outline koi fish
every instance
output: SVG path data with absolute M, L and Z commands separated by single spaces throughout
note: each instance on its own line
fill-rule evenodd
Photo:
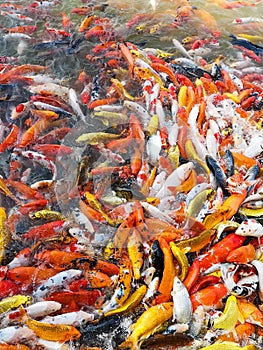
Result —
M 142 314 L 138 319 L 134 325 L 132 325 L 132 333 L 128 336 L 127 340 L 119 345 L 119 347 L 124 348 L 130 347 L 133 350 L 139 349 L 139 344 L 145 339 L 149 336 L 155 333 L 156 331 L 163 323 L 171 318 L 173 313 L 173 303 L 164 303 L 157 305 L 151 307 Z
M 102 121 L 105 126 L 110 126 L 120 124 L 124 124 L 128 122 L 128 118 L 126 114 L 117 112 L 99 111 L 94 111 L 93 116 L 95 118 L 97 118 Z
M 258 294 L 261 301 L 263 300 L 263 282 L 262 278 L 263 274 L 263 262 L 258 260 L 254 260 L 251 262 L 253 266 L 254 265 L 257 270 L 257 271 L 259 278 L 259 289 Z
M 68 325 L 60 325 L 45 323 L 31 319 L 26 313 L 26 311 L 22 308 L 21 307 L 21 312 L 25 321 L 25 322 L 29 329 L 31 329 L 36 335 L 42 339 L 46 340 L 62 342 L 66 342 L 70 340 L 78 339 L 81 335 L 81 334 L 75 327 Z
M 188 260 L 186 255 L 179 247 L 178 248 L 174 242 L 170 242 L 170 244 L 171 250 L 178 263 L 180 267 L 180 273 L 178 277 L 181 281 L 184 281 L 188 273 Z
M 227 300 L 225 306 L 223 313 L 220 317 L 214 320 L 213 321 L 213 327 L 216 329 L 221 329 L 232 330 L 235 326 L 237 322 L 239 317 L 238 314 L 238 308 L 236 298 L 234 295 L 230 295 Z
M 27 346 L 21 343 L 17 343 L 16 345 L 12 345 L 7 343 L 1 343 L 0 345 L 0 349 L 3 350 L 27 350 L 31 349 Z
M 61 304 L 57 302 L 53 301 L 46 300 L 44 301 L 36 302 L 26 307 L 25 308 L 26 311 L 28 316 L 32 318 L 37 318 L 45 316 L 49 314 L 51 314 L 61 309 Z M 11 313 L 9 317 L 12 318 L 11 315 L 12 315 Z
M 259 279 L 257 275 L 253 273 L 249 275 L 246 277 L 242 278 L 236 282 L 235 279 L 235 275 L 238 269 L 238 264 L 236 267 L 234 264 L 228 263 L 224 263 L 226 264 L 221 265 L 221 269 L 220 267 L 222 278 L 226 287 L 233 295 L 240 296 L 248 296 L 252 294 L 258 287 L 258 283 Z
M 0 334 L 1 342 L 12 343 L 19 343 L 24 340 L 31 340 L 35 338 L 35 333 L 27 327 L 25 326 L 21 327 L 17 326 L 8 326 L 10 327 L 3 328 L 0 330 Z
M 0 313 L 3 313 L 8 311 L 14 308 L 18 308 L 21 305 L 31 302 L 32 299 L 31 296 L 27 296 L 18 294 L 19 295 L 13 295 L 15 296 L 5 298 L 0 301 Z
M 107 214 L 103 209 L 101 205 L 97 199 L 96 201 L 96 199 L 90 192 L 86 191 L 84 195 L 90 206 L 99 212 L 103 217 L 110 225 L 115 226 L 116 224 L 116 222 L 110 218 Z
M 173 190 L 176 190 L 176 187 L 182 184 L 183 181 L 189 176 L 192 169 L 193 169 L 194 165 L 191 161 L 187 163 L 180 166 L 176 169 L 169 175 L 161 188 L 156 195 L 156 197 L 161 197 L 161 198 L 171 194 Z
M 263 23 L 263 19 L 262 18 L 250 17 L 238 17 L 240 18 L 236 18 L 231 22 L 234 24 L 245 24 L 255 22 Z
M 184 323 L 189 324 L 192 318 L 192 306 L 188 292 L 186 288 L 179 278 L 176 275 L 173 282 L 173 289 L 171 293 L 171 294 L 173 298 L 173 321 L 177 320 L 175 321 L 178 323 Z
M 243 347 L 239 346 L 237 343 L 233 342 L 223 341 L 224 342 L 218 341 L 211 345 L 202 348 L 199 350 L 242 350 L 240 349 L 249 350 L 256 350 L 256 346 L 252 345 L 247 345 Z
M 6 212 L 4 207 L 0 207 L 0 261 L 2 261 L 5 255 L 6 247 L 6 246 L 9 241 L 9 234 L 8 229 L 6 224 L 7 218 Z
M 85 324 L 94 320 L 94 314 L 85 312 L 81 310 L 75 312 L 65 313 L 61 315 L 51 316 L 46 316 L 45 318 L 41 319 L 41 322 L 51 324 L 58 324 L 71 325 L 77 327 L 85 325 Z
M 0 175 L 0 192 L 8 196 L 16 202 L 19 203 L 19 201 L 8 188 L 4 181 L 4 180 Z M 5 221 L 6 217 L 5 210 L 6 209 L 2 207 L 1 212 L 1 216 L 3 221 L 2 222 L 2 226 Z M 4 229 L 4 226 L 1 227 Z
M 133 228 L 131 233 L 128 239 L 127 247 L 128 253 L 128 255 L 131 261 L 134 279 L 139 280 L 141 276 L 140 271 L 142 267 L 143 263 L 142 239 L 139 231 L 135 228 Z
M 51 277 L 35 290 L 33 294 L 33 298 L 38 301 L 45 298 L 47 294 L 51 293 L 54 289 L 61 287 L 61 285 L 66 284 L 64 283 L 69 283 L 74 280 L 80 276 L 82 272 L 79 270 L 70 269 L 70 270 L 63 271 Z
M 141 285 L 133 294 L 131 294 L 128 298 L 121 306 L 116 309 L 111 310 L 107 311 L 104 315 L 106 317 L 116 314 L 121 314 L 129 312 L 133 310 L 141 301 L 145 296 L 147 287 L 145 285 Z
M 117 139 L 121 137 L 121 135 L 117 134 L 113 134 L 101 132 L 97 132 L 95 133 L 86 133 L 79 136 L 75 141 L 77 143 L 81 143 L 85 142 L 91 145 L 96 145 L 107 142 L 111 140 Z
M 51 181 L 53 181 L 55 180 L 57 175 L 57 171 L 55 163 L 45 156 L 37 152 L 31 151 L 25 151 L 18 149 L 16 150 L 20 153 L 21 153 L 22 156 L 33 161 L 34 162 L 38 163 L 43 166 L 51 170 L 52 174 L 52 178 Z
M 12 19 L 17 20 L 23 22 L 32 22 L 34 21 L 33 18 L 26 16 L 22 14 L 11 11 L 7 12 L 9 11 L 0 11 L 0 14 L 3 16 L 7 16 L 11 18 Z
M 240 33 L 239 32 L 238 37 L 239 37 L 243 39 L 245 39 L 253 43 L 253 44 L 257 44 L 257 43 L 262 41 L 263 39 L 263 37 L 258 35 L 252 35 Z
M 111 310 L 116 309 L 122 305 L 128 298 L 130 293 L 131 287 L 132 276 L 131 271 L 129 264 L 131 263 L 127 262 L 127 265 L 122 265 L 120 268 L 120 272 L 119 274 L 117 287 L 115 289 L 114 293 L 111 298 L 110 301 L 106 302 L 102 310 L 103 313 L 107 313 Z

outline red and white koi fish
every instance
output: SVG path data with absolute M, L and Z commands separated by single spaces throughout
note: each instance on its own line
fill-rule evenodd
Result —
M 19 13 L 3 11 L 0 11 L 0 15 L 5 16 L 7 16 L 15 20 L 17 20 L 23 22 L 32 22 L 34 21 L 33 18 L 29 17 Z
M 31 105 L 31 103 L 29 100 L 28 102 L 22 103 L 16 106 L 12 111 L 10 118 L 11 120 L 15 120 L 21 118 L 25 116 L 29 113 Z
M 34 319 L 46 316 L 55 312 L 61 309 L 62 305 L 58 302 L 50 300 L 46 300 L 44 301 L 36 302 L 29 306 L 25 308 L 26 311 L 28 316 Z M 16 311 L 12 311 L 6 316 L 9 320 L 9 322 L 15 319 L 21 315 L 21 314 L 20 310 L 14 310 Z
M 255 22 L 262 23 L 263 23 L 263 19 L 262 18 L 250 17 L 239 17 L 241 18 L 236 18 L 231 22 L 234 24 L 246 24 Z
M 37 152 L 31 151 L 21 151 L 20 149 L 16 149 L 16 151 L 20 153 L 22 156 L 35 162 L 50 170 L 51 171 L 53 175 L 51 181 L 53 181 L 55 180 L 57 175 L 57 171 L 55 163 L 45 156 Z
M 36 289 L 33 293 L 33 298 L 38 301 L 45 298 L 47 294 L 51 293 L 54 289 L 59 288 L 65 284 L 67 284 L 78 278 L 79 278 L 82 273 L 82 271 L 81 270 L 69 269 L 70 270 L 62 271 L 55 275 L 50 278 Z
M 240 225 L 235 232 L 237 235 L 244 236 L 258 237 L 258 238 L 263 236 L 263 227 L 261 223 L 254 219 L 248 219 L 244 221 L 240 224 Z
M 13 260 L 10 261 L 8 265 L 7 265 L 9 269 L 12 269 L 19 266 L 27 266 L 30 262 L 31 252 L 30 248 L 26 248 L 22 250 L 17 254 L 18 255 L 14 257 Z

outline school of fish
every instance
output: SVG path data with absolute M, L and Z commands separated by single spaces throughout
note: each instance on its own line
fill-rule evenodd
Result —
M 263 20 L 255 17 L 240 17 L 233 21 L 229 41 L 233 55 L 231 60 L 221 53 L 220 32 L 215 19 L 209 12 L 186 1 L 164 1 L 167 10 L 157 13 L 162 1 L 146 1 L 146 9 L 128 20 L 124 29 L 115 27 L 109 10 L 113 5 L 117 11 L 123 8 L 120 1 L 84 1 L 69 11 L 60 12 L 60 0 L 46 0 L 30 2 L 9 2 L 0 4 L 1 44 L 9 53 L 0 57 L 0 336 L 0 350 L 59 349 L 101 350 L 132 349 L 260 350 L 263 345 L 263 37 L 250 34 L 246 30 L 251 24 L 263 28 Z M 258 6 L 261 2 L 216 0 L 213 4 L 228 12 L 240 7 Z M 166 36 L 169 47 L 151 47 L 137 39 L 141 36 Z M 196 26 L 196 33 L 179 40 L 175 32 L 189 25 Z M 74 64 L 78 75 L 69 74 Z

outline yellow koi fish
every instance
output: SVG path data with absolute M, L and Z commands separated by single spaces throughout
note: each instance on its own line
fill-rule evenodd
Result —
M 128 299 L 131 289 L 132 273 L 129 259 L 127 259 L 125 263 L 120 267 L 120 271 L 118 279 L 118 283 L 114 293 L 111 298 L 109 302 L 106 303 L 102 310 L 103 313 L 107 313 L 111 310 L 113 310 L 119 308 Z
M 242 350 L 257 350 L 257 348 L 253 345 L 249 345 L 242 347 L 238 344 L 233 342 L 224 341 L 222 342 L 217 342 L 211 345 L 202 348 L 199 350 Z
M 59 212 L 46 209 L 44 209 L 39 211 L 38 211 L 34 213 L 29 214 L 30 218 L 33 219 L 46 219 L 51 221 L 54 220 L 63 220 L 66 218 Z
M 6 224 L 7 217 L 5 209 L 6 208 L 0 207 L 0 262 L 1 262 L 4 256 L 5 252 L 5 247 L 9 240 L 9 236 Z
M 94 195 L 89 192 L 85 192 L 85 197 L 87 201 L 90 206 L 91 207 L 99 212 L 104 218 L 111 226 L 115 226 L 116 224 L 116 222 L 110 218 L 107 214 L 103 209 L 101 204 L 100 203 L 94 196 Z
M 220 317 L 214 320 L 213 325 L 214 328 L 217 329 L 233 330 L 238 320 L 239 315 L 238 317 L 239 312 L 236 298 L 234 295 L 230 295 L 227 300 L 225 306 L 223 313 Z
M 0 301 L 0 313 L 3 313 L 16 308 L 22 305 L 30 302 L 32 298 L 29 296 L 28 296 L 17 294 L 18 295 L 13 295 L 15 296 L 5 298 Z
M 96 145 L 98 144 L 107 142 L 111 140 L 120 138 L 122 136 L 118 134 L 113 134 L 102 132 L 95 132 L 93 133 L 85 133 L 79 136 L 75 141 L 78 143 L 84 142 L 87 143 L 91 145 Z
M 120 348 L 129 348 L 132 350 L 138 350 L 141 342 L 148 337 L 157 331 L 163 324 L 165 322 L 170 319 L 173 315 L 173 302 L 166 302 L 151 307 L 144 312 L 138 319 L 136 323 L 132 325 L 132 333 L 128 336 L 127 340 L 120 344 Z
M 66 342 L 71 340 L 78 339 L 81 335 L 81 333 L 74 327 L 70 325 L 58 324 L 53 324 L 45 323 L 38 321 L 34 320 L 27 316 L 26 312 L 22 307 L 20 308 L 22 316 L 25 320 L 26 325 L 40 338 L 45 340 L 61 342 Z
M 126 313 L 134 309 L 141 301 L 146 293 L 147 288 L 146 285 L 142 285 L 133 293 L 132 293 L 122 306 L 116 309 L 112 310 L 109 311 L 104 314 L 105 317 L 114 315 L 115 314 L 121 314 Z
M 127 247 L 128 249 L 128 254 L 132 264 L 133 273 L 135 280 L 139 280 L 141 276 L 140 273 L 141 268 L 143 264 L 143 257 L 142 240 L 139 231 L 135 228 L 133 228 L 132 232 L 128 239 L 128 243 Z

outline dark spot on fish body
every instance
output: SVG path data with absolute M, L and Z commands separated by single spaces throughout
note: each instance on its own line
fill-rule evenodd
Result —
M 260 170 L 259 166 L 257 164 L 248 169 L 247 174 L 246 172 L 245 179 L 249 181 L 255 180 L 259 175 L 260 171 Z M 248 194 L 250 191 L 250 187 L 254 187 L 253 186 L 252 184 L 248 189 Z
M 244 221 L 248 220 L 247 219 L 247 216 L 239 212 L 238 212 L 234 215 L 233 219 L 234 221 L 240 224 Z
M 253 109 L 256 110 L 261 111 L 263 107 L 263 100 L 259 98 L 257 99 L 256 99 L 254 103 L 252 105 Z M 261 122 L 262 124 L 262 121 Z M 262 126 L 261 127 L 262 129 Z
M 101 79 L 99 74 L 97 75 L 93 78 L 93 89 L 91 93 L 91 99 L 94 100 L 98 99 L 99 97 L 100 92 L 102 88 L 102 86 L 100 80 Z
M 181 165 L 185 164 L 189 162 L 189 159 L 185 158 L 181 156 L 179 156 L 179 161 L 180 165 Z
M 155 269 L 154 277 L 159 277 L 160 281 L 163 275 L 164 265 L 164 255 L 162 251 L 159 243 L 158 240 L 155 240 L 152 245 L 151 250 L 151 257 L 152 265 Z
M 76 259 L 72 261 L 73 266 L 76 266 L 77 267 L 81 265 L 82 264 L 87 264 L 89 269 L 93 269 L 96 268 L 97 262 L 98 264 L 98 259 L 97 259 L 94 257 L 91 258 L 87 257 L 88 258 L 82 258 Z
M 44 285 L 43 285 L 39 287 L 39 290 L 43 292 L 49 289 L 48 288 L 48 287 Z
M 232 294 L 237 296 L 240 297 L 245 297 L 249 295 L 249 289 L 247 287 L 235 286 L 234 286 L 231 291 Z
M 198 66 L 194 67 L 187 66 L 183 66 L 176 64 L 170 64 L 171 68 L 172 67 L 176 74 L 183 74 L 193 82 L 198 78 L 202 77 L 204 74 L 205 73 L 209 74 L 210 76 L 210 73 L 206 71 L 199 68 Z

